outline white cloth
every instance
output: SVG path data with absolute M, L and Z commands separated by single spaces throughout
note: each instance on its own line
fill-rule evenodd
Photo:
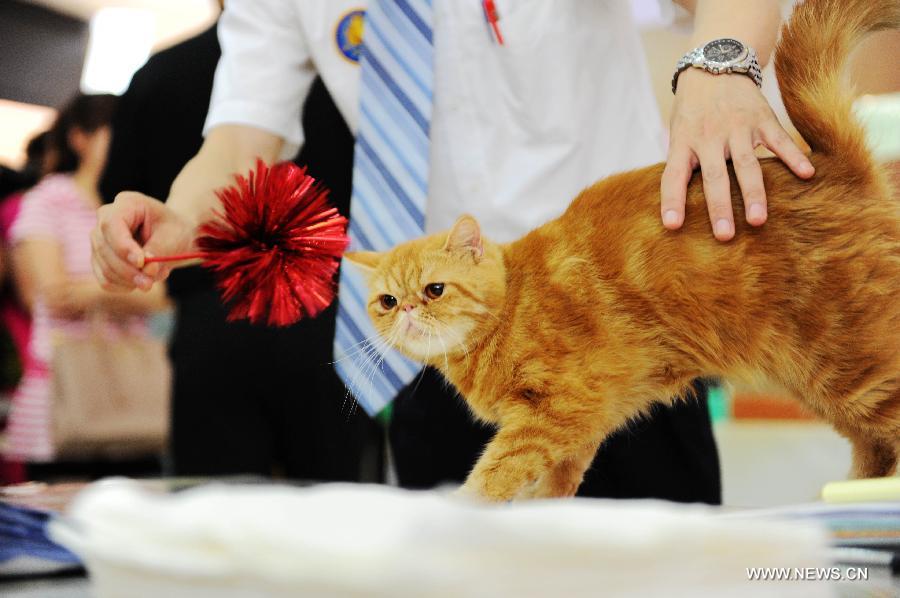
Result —
M 717 509 L 660 502 L 574 499 L 491 506 L 474 505 L 431 492 L 410 492 L 383 486 L 336 484 L 309 488 L 212 486 L 167 496 L 151 494 L 124 480 L 95 483 L 77 498 L 66 519 L 51 524 L 51 537 L 86 560 L 96 598 L 119 597 L 215 598 L 313 596 L 465 597 L 470 596 L 563 597 L 630 596 L 831 596 L 834 585 L 823 581 L 748 581 L 747 567 L 825 567 L 826 532 L 812 523 L 723 519 Z
M 426 231 L 447 229 L 461 213 L 471 213 L 481 221 L 487 235 L 497 241 L 512 240 L 561 213 L 582 188 L 609 174 L 663 160 L 664 132 L 652 91 L 639 35 L 627 0 L 496 0 L 505 46 L 491 40 L 479 0 L 435 0 L 435 89 Z M 224 122 L 251 125 L 282 136 L 286 142 L 283 157 L 292 157 L 303 141 L 299 113 L 315 73 L 319 73 L 353 132 L 358 122 L 359 67 L 338 47 L 339 25 L 345 15 L 366 5 L 358 0 L 228 0 L 218 28 L 224 55 L 218 68 L 206 131 Z M 408 0 L 413 7 L 421 0 Z

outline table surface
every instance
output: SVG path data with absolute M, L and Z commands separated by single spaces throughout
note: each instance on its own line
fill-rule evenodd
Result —
M 91 597 L 89 580 L 85 577 L 68 577 L 64 578 L 32 579 L 25 581 L 0 581 L 0 594 L 5 598 L 87 598 Z
M 26 580 L 13 580 L 0 578 L 0 595 L 4 598 L 91 598 L 90 580 L 83 576 L 66 576 L 64 577 L 30 578 Z M 887 568 L 871 567 L 868 581 L 839 582 L 835 584 L 837 596 L 852 598 L 868 596 L 900 596 L 900 575 L 891 576 Z M 66 486 L 62 485 L 53 488 L 51 492 L 43 491 L 36 497 L 40 499 L 37 504 L 29 505 L 47 508 L 59 507 L 54 502 L 65 501 L 78 490 L 77 485 Z M 770 593 L 777 594 L 776 582 L 760 583 L 761 596 Z M 164 481 L 156 480 L 148 483 L 155 487 L 160 486 L 171 490 L 173 480 Z M 27 503 L 35 500 L 35 496 L 28 496 L 22 503 Z M 173 486 L 181 487 L 183 480 Z M 10 499 L 9 495 L 2 497 L 6 500 Z M 194 485 L 193 481 L 188 486 Z
M 69 578 L 39 579 L 18 582 L 0 581 L 0 595 L 4 598 L 91 598 L 89 579 L 83 577 Z M 868 581 L 840 582 L 835 584 L 835 595 L 844 598 L 860 598 L 878 596 L 900 596 L 900 576 L 890 576 L 885 568 L 872 568 Z M 777 595 L 777 584 L 773 583 L 760 584 L 760 595 Z

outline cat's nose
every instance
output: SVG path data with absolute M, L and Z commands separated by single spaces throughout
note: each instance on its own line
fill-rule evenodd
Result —
M 413 304 L 407 303 L 403 305 L 402 309 L 406 312 L 411 312 L 414 308 Z

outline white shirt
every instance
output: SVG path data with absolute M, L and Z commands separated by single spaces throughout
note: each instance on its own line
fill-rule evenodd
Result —
M 467 212 L 479 219 L 488 237 L 500 242 L 511 240 L 562 213 L 580 190 L 608 174 L 657 162 L 664 158 L 664 131 L 652 91 L 641 42 L 627 0 L 496 0 L 505 45 L 498 45 L 489 34 L 479 0 L 434 0 L 434 89 L 426 227 L 428 233 L 449 228 L 458 216 Z M 292 157 L 303 141 L 299 111 L 315 76 L 319 72 L 352 132 L 358 125 L 359 64 L 348 58 L 338 44 L 337 26 L 349 11 L 364 9 L 365 2 L 346 0 L 228 0 L 218 28 L 223 54 L 218 67 L 206 130 L 225 123 L 252 125 L 285 138 L 283 157 Z

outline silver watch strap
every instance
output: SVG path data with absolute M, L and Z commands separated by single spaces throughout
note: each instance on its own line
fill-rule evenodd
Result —
M 750 51 L 750 64 L 746 74 L 750 76 L 760 89 L 762 85 L 762 73 L 755 50 L 751 48 Z
M 704 46 L 700 46 L 691 50 L 682 56 L 676 64 L 672 79 L 672 93 L 676 94 L 678 78 L 683 71 L 692 66 L 700 68 L 705 68 L 702 59 L 702 50 Z M 761 88 L 762 84 L 762 74 L 755 50 L 749 47 L 748 48 L 747 66 L 736 65 L 722 72 L 743 74 L 751 78 L 757 86 Z
M 702 45 L 698 47 L 694 48 L 686 53 L 678 60 L 672 79 L 672 93 L 675 94 L 677 87 L 678 78 L 684 70 L 693 65 L 694 61 L 700 57 L 700 53 L 702 49 Z

